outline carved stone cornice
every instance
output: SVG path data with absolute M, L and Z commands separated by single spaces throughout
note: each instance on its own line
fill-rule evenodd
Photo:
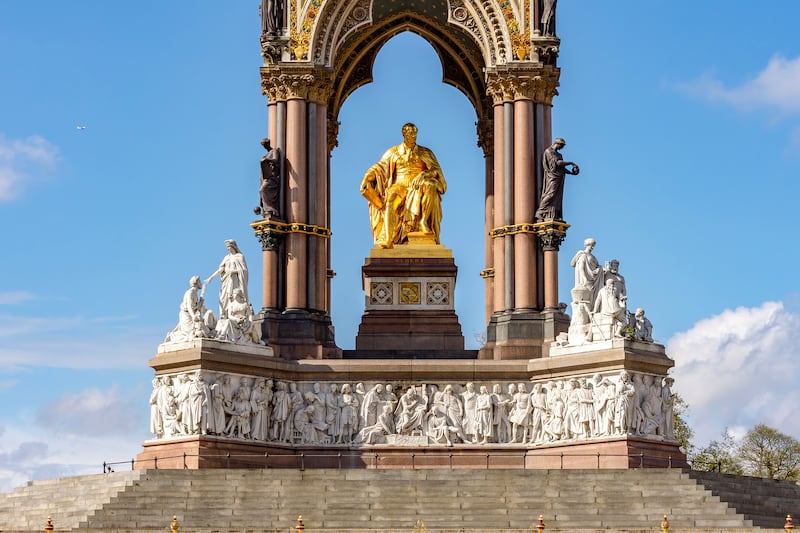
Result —
M 307 66 L 291 65 L 269 65 L 261 68 L 261 78 L 262 94 L 266 95 L 270 103 L 284 100 L 295 99 L 302 99 L 311 102 L 327 105 L 332 93 L 333 79 L 333 73 L 331 69 L 311 65 Z
M 553 97 L 558 94 L 557 88 L 559 84 L 560 69 L 551 67 L 498 67 L 486 70 L 487 95 L 491 97 L 495 105 L 506 102 L 511 102 L 521 99 L 551 105 Z

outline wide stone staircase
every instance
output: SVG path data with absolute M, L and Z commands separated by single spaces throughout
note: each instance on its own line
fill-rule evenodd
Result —
M 690 476 L 702 484 L 714 494 L 733 507 L 746 518 L 763 527 L 769 528 L 782 529 L 787 513 L 796 518 L 800 518 L 800 485 L 794 482 L 709 472 L 690 471 Z
M 530 530 L 541 513 L 548 530 L 659 531 L 662 515 L 668 515 L 672 530 L 723 531 L 757 529 L 757 525 L 779 529 L 787 512 L 800 513 L 798 495 L 766 496 L 777 484 L 787 489 L 794 484 L 769 482 L 761 484 L 734 476 L 699 476 L 675 469 L 601 470 L 346 470 L 221 469 L 217 470 L 141 470 L 32 482 L 0 497 L 0 531 L 41 531 L 50 515 L 58 531 L 79 530 L 122 531 L 165 530 L 175 514 L 185 531 L 291 531 L 299 514 L 303 516 L 307 531 L 353 531 L 358 530 L 411 531 L 422 522 L 428 531 L 467 531 Z M 719 497 L 748 504 L 745 517 Z M 707 477 L 718 486 L 716 495 L 695 480 Z M 738 499 L 738 488 L 753 496 Z M 758 501 L 769 501 L 769 505 L 759 509 Z

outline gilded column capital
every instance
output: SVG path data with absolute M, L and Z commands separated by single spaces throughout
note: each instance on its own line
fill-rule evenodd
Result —
M 559 221 L 548 221 L 533 224 L 535 231 L 544 251 L 558 251 L 566 236 L 567 230 L 570 226 L 567 223 Z
M 327 146 L 329 155 L 333 150 L 334 148 L 338 146 L 338 135 L 340 123 L 329 115 L 327 121 Z
M 492 99 L 495 105 L 516 100 L 531 100 L 537 103 L 552 104 L 552 98 L 558 94 L 557 88 L 559 84 L 560 69 L 550 67 L 523 67 L 507 68 L 497 67 L 487 71 L 486 77 L 487 93 Z
M 261 78 L 262 94 L 266 95 L 270 102 L 293 99 L 302 99 L 312 102 L 326 105 L 332 93 L 332 85 L 333 75 L 332 70 L 316 66 L 277 65 L 261 67 Z
M 489 157 L 493 155 L 494 149 L 494 121 L 483 117 L 476 124 L 477 137 L 478 137 L 477 145 L 482 149 L 485 157 Z

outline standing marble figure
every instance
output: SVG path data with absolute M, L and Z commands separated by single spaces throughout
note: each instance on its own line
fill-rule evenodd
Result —
M 413 123 L 407 123 L 402 127 L 403 143 L 388 149 L 377 163 L 369 168 L 361 183 L 360 192 L 369 202 L 371 228 L 376 248 L 390 248 L 395 244 L 405 243 L 410 232 L 421 232 L 432 236 L 438 245 L 442 218 L 441 197 L 446 192 L 446 184 L 441 167 L 431 149 L 416 144 L 418 129 Z
M 559 151 L 566 143 L 563 138 L 556 138 L 552 145 L 546 149 L 543 155 L 544 182 L 541 196 L 535 216 L 537 221 L 563 221 L 563 196 L 565 174 L 578 175 L 580 170 L 574 162 L 564 161 Z
M 221 281 L 220 294 L 220 319 L 227 318 L 227 312 L 229 304 L 234 300 L 234 289 L 241 289 L 245 301 L 249 301 L 247 294 L 248 278 L 248 271 L 244 256 L 240 251 L 235 240 L 226 240 L 225 245 L 229 253 L 224 257 L 218 269 L 204 281 L 207 285 L 215 276 L 219 276 Z

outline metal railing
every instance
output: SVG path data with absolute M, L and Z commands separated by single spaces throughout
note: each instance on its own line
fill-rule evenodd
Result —
M 143 460 L 103 461 L 103 473 L 113 472 L 117 467 L 130 465 L 131 470 L 138 468 L 175 468 L 175 463 L 181 464 L 183 469 L 208 467 L 221 468 L 276 468 L 304 470 L 309 468 L 354 469 L 360 468 L 373 469 L 390 469 L 399 467 L 417 469 L 450 468 L 491 469 L 511 468 L 536 470 L 540 469 L 617 468 L 604 465 L 604 459 L 627 458 L 627 468 L 684 468 L 686 463 L 671 456 L 650 456 L 645 454 L 557 453 L 537 453 L 533 455 L 523 452 L 516 454 L 510 452 L 490 453 L 461 453 L 450 451 L 446 454 L 438 453 L 397 452 L 386 453 L 374 452 L 346 453 L 309 453 L 298 451 L 294 453 L 250 453 L 198 454 L 162 455 Z

